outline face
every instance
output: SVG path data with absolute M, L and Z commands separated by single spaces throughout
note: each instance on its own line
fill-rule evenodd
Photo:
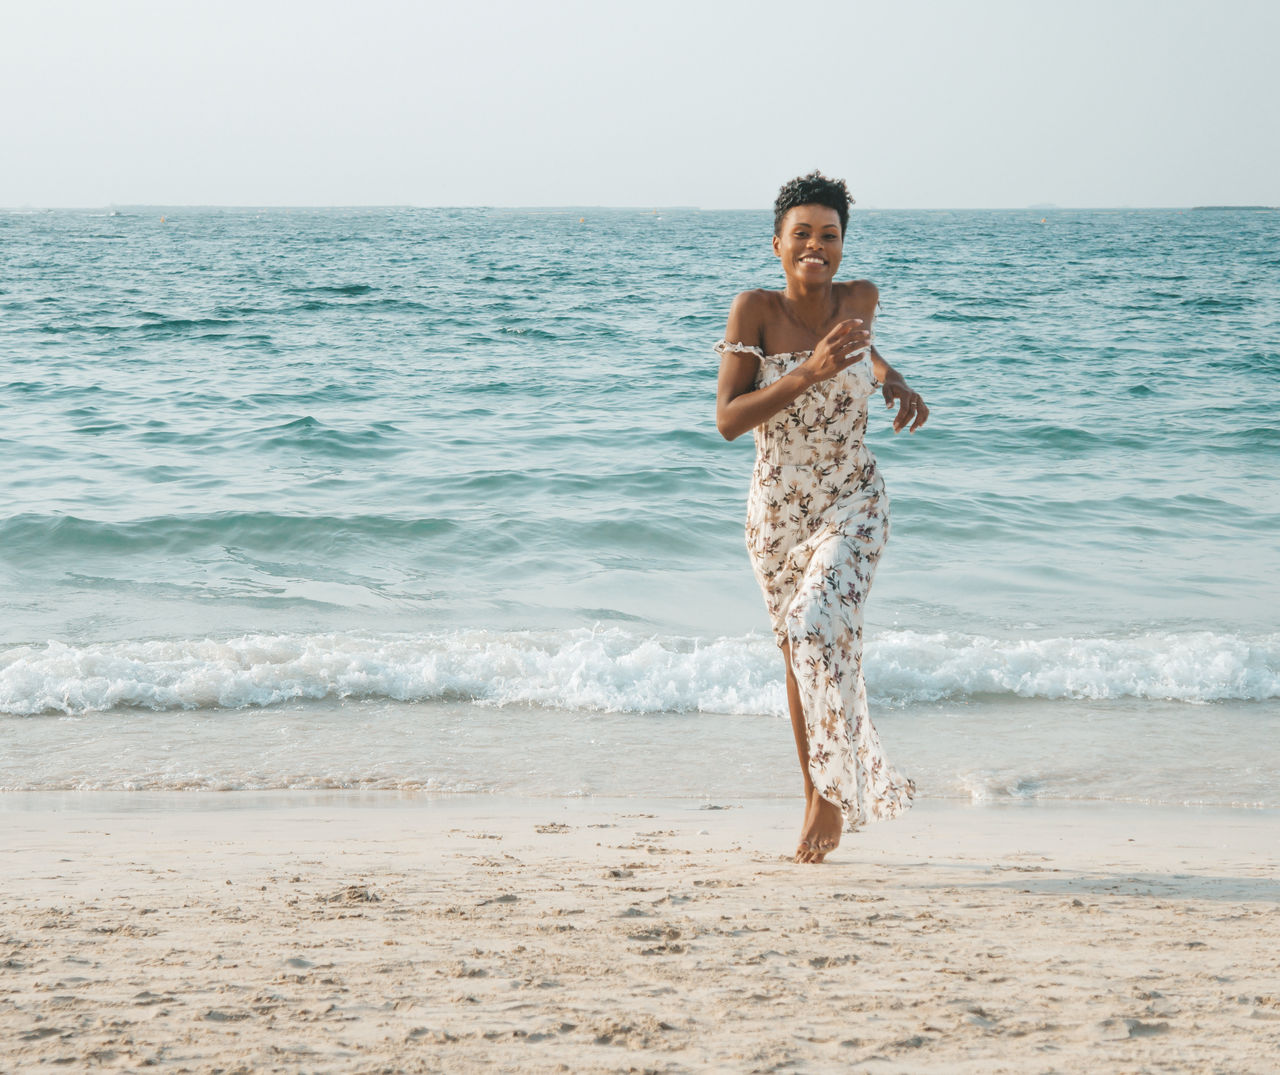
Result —
M 784 217 L 779 232 L 773 239 L 773 250 L 781 261 L 785 274 L 807 283 L 818 284 L 830 281 L 839 267 L 842 254 L 842 235 L 839 216 L 835 209 L 819 205 L 802 205 L 789 210 Z

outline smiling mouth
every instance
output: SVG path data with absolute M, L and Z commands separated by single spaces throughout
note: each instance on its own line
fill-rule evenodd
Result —
M 805 264 L 826 265 L 826 260 L 812 255 L 807 255 L 798 259 L 800 264 Z

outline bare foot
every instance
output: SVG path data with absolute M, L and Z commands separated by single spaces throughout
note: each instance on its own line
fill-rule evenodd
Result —
M 811 816 L 814 810 L 814 801 L 819 797 L 812 783 L 806 780 L 805 795 L 805 806 L 802 818 L 802 826 L 800 838 L 796 849 L 794 861 L 799 862 L 804 861 L 811 849 L 806 841 L 811 827 Z
M 838 807 L 815 792 L 809 797 L 805 823 L 795 861 L 805 863 L 822 863 L 827 854 L 836 849 L 840 841 L 843 825 L 843 819 Z

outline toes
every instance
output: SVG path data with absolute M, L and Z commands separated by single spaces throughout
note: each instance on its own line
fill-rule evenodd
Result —
M 812 862 L 819 863 L 824 861 L 827 854 L 835 850 L 839 841 L 827 839 L 815 841 L 812 849 L 812 853 L 807 860 Z

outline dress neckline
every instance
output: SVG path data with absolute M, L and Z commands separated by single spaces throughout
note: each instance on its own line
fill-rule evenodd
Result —
M 791 357 L 799 355 L 810 355 L 814 353 L 812 349 L 807 350 L 780 352 L 766 354 L 759 346 L 742 343 L 731 343 L 726 340 L 721 340 L 715 347 L 716 351 L 722 353 L 726 351 L 746 352 L 751 353 L 762 359 Z
M 722 340 L 713 348 L 716 352 L 722 354 L 729 351 L 751 353 L 763 360 L 812 355 L 814 353 L 813 349 L 779 352 L 766 354 L 759 346 L 742 343 L 731 343 L 726 340 Z M 870 353 L 869 346 L 859 353 L 859 360 L 868 360 Z
M 723 339 L 714 346 L 715 353 L 722 354 L 729 352 L 750 353 L 758 357 L 760 361 L 779 360 L 792 357 L 812 355 L 814 350 L 791 351 L 767 354 L 758 346 L 737 342 L 732 343 Z M 862 364 L 873 385 L 879 387 L 881 383 L 876 377 L 871 357 L 871 349 L 869 345 L 859 356 L 858 361 L 846 368 L 850 369 Z

